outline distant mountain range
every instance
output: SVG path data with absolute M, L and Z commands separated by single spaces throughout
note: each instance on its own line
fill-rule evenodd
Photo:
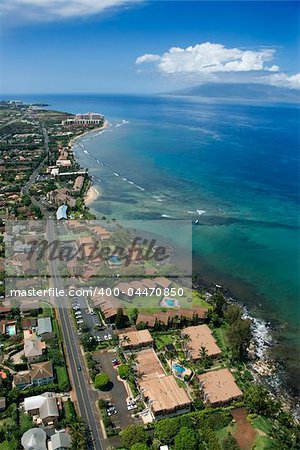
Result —
M 290 103 L 300 103 L 300 91 L 286 88 L 267 85 L 263 85 L 252 83 L 243 84 L 239 83 L 234 84 L 224 83 L 211 83 L 191 87 L 171 92 L 167 95 L 194 96 L 206 98 L 210 98 L 239 101 L 263 102 Z

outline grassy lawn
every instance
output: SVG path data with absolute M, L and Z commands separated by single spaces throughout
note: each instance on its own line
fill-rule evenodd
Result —
M 261 431 L 266 434 L 268 434 L 270 433 L 272 428 L 272 424 L 270 420 L 264 417 L 259 416 L 251 420 L 251 422 L 255 428 Z
M 0 443 L 0 450 L 8 450 L 10 449 L 9 444 L 7 440 L 6 440 Z
M 0 429 L 4 426 L 11 426 L 15 425 L 15 423 L 11 417 L 7 417 L 7 418 L 0 420 Z
M 53 318 L 53 308 L 49 305 L 46 303 L 42 303 L 41 306 L 43 310 L 44 311 L 37 316 L 39 317 L 49 317 Z
M 253 448 L 253 450 L 272 450 L 273 446 L 272 440 L 266 436 L 262 436 L 258 434 L 255 441 Z
M 223 352 L 226 351 L 227 351 L 228 347 L 227 342 L 227 338 L 226 334 L 228 329 L 228 325 L 222 325 L 222 326 L 217 328 L 213 328 L 213 333 L 216 338 L 217 342 L 217 343 Z
M 222 441 L 227 437 L 230 432 L 233 436 L 237 426 L 236 422 L 234 425 L 233 423 L 228 425 L 227 426 L 222 428 L 218 430 L 215 430 L 215 432 L 219 440 Z
M 20 412 L 19 420 L 20 430 L 22 433 L 22 434 L 28 430 L 29 429 L 33 427 L 33 423 L 31 417 L 28 415 L 23 411 Z
M 59 386 L 63 386 L 65 383 L 69 383 L 69 379 L 66 367 L 64 366 L 57 366 L 55 367 L 56 371 L 58 384 Z
M 212 305 L 207 302 L 206 303 L 205 297 L 204 295 L 199 293 L 195 291 L 193 291 L 192 296 L 193 301 L 192 304 L 194 306 L 199 306 L 203 308 L 205 308 L 212 309 L 213 307 Z
M 158 351 L 162 349 L 167 344 L 174 344 L 174 342 L 175 336 L 170 334 L 161 334 L 154 337 L 155 341 L 155 344 Z
M 72 404 L 71 400 L 67 400 L 66 402 L 63 402 L 63 409 L 65 414 L 65 418 L 70 422 L 75 420 L 76 418 L 76 414 L 73 403 Z
M 52 323 L 53 331 L 58 339 L 60 338 L 60 333 L 57 321 L 56 319 L 52 319 Z

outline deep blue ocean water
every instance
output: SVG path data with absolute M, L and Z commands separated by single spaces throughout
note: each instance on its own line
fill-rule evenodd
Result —
M 101 192 L 101 196 L 92 206 L 98 215 L 126 219 L 148 218 L 157 219 L 164 215 L 179 218 L 198 220 L 201 224 L 193 229 L 194 268 L 208 281 L 222 284 L 265 319 L 271 321 L 278 332 L 277 356 L 293 368 L 298 356 L 299 290 L 299 108 L 294 106 L 256 106 L 213 103 L 196 98 L 156 96 L 89 95 L 59 96 L 18 96 L 20 100 L 48 102 L 51 108 L 75 113 L 91 111 L 103 113 L 110 122 L 110 126 L 105 132 L 83 137 L 74 149 L 80 162 L 95 178 L 95 185 Z

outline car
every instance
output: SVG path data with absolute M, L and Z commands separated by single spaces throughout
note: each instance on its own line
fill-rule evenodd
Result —
M 102 338 L 101 340 L 101 336 L 98 336 L 97 334 L 96 339 L 98 342 L 101 342 Z
M 110 334 L 107 335 L 109 341 L 110 340 L 112 339 L 112 335 Z
M 109 340 L 108 335 L 104 335 L 104 340 Z
M 81 371 L 81 366 L 79 364 L 77 367 L 78 372 L 79 371 Z
M 79 324 L 84 323 L 84 321 L 82 320 L 76 320 L 76 323 Z
M 75 311 L 75 316 L 78 317 L 78 316 L 82 316 L 82 315 L 81 311 L 77 311 L 76 313 Z

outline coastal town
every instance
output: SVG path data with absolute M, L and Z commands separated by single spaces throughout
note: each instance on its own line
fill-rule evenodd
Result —
M 118 221 L 96 217 L 88 206 L 97 196 L 91 176 L 76 160 L 73 150 L 74 141 L 86 133 L 92 133 L 107 126 L 106 118 L 100 113 L 70 114 L 51 110 L 47 105 L 27 104 L 17 100 L 0 102 L 0 162 L 1 250 L 0 271 L 0 450 L 120 449 L 127 450 L 235 450 L 300 448 L 300 431 L 298 422 L 289 405 L 271 391 L 267 382 L 272 377 L 275 367 L 256 353 L 257 344 L 251 320 L 237 303 L 229 300 L 219 284 L 204 289 L 198 276 L 191 277 L 176 268 L 173 248 L 166 247 L 166 256 L 159 258 L 157 246 L 148 249 L 146 243 L 132 242 L 132 231 L 122 227 Z M 50 255 L 52 243 L 57 244 L 58 257 Z M 47 246 L 41 249 L 46 237 Z

